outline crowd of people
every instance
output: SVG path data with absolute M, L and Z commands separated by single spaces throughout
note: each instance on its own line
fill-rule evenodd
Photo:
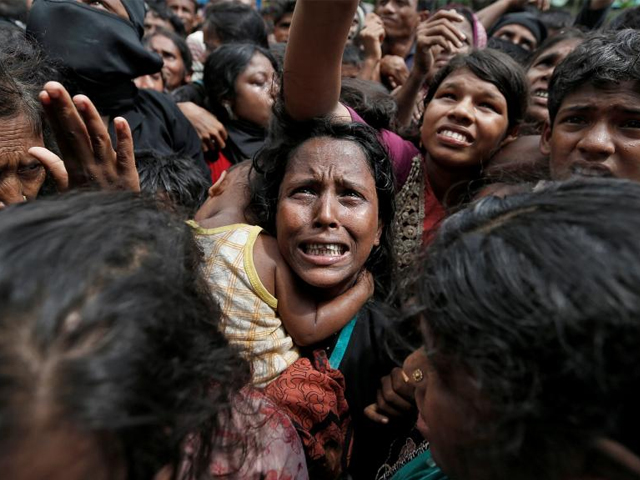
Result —
M 635 238 L 640 219 L 640 6 L 611 14 L 611 0 L 584 0 L 575 12 L 550 6 L 548 0 L 495 0 L 481 8 L 423 0 L 262 0 L 32 0 L 0 0 L 0 470 L 6 479 L 129 480 L 279 479 L 478 480 L 490 479 L 640 480 L 640 245 Z

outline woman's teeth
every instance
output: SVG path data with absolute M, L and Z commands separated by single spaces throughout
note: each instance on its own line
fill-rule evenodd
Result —
M 449 137 L 457 141 L 464 142 L 468 142 L 466 136 L 460 133 L 451 131 L 449 130 L 445 130 L 440 133 L 445 137 Z
M 534 96 L 547 99 L 548 97 L 548 91 L 544 90 L 537 90 L 539 91 L 534 92 Z
M 305 246 L 305 251 L 308 255 L 317 256 L 335 256 L 335 257 L 343 255 L 344 251 L 344 247 L 342 245 L 334 244 L 310 244 Z

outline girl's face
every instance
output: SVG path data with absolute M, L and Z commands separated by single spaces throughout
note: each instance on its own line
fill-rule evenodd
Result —
M 276 217 L 276 230 L 279 249 L 287 263 L 300 279 L 309 285 L 324 290 L 332 296 L 341 294 L 353 285 L 374 247 L 379 244 L 382 228 L 378 218 L 378 200 L 375 181 L 366 158 L 359 145 L 351 141 L 321 137 L 308 140 L 297 149 L 290 159 L 280 187 Z
M 248 64 L 244 71 L 239 74 L 235 82 L 235 97 L 232 107 L 236 117 L 266 128 L 269 123 L 272 107 L 277 93 L 276 84 L 276 73 L 269 59 L 260 53 L 256 53 Z
M 528 115 L 539 122 L 544 122 L 549 120 L 548 108 L 547 104 L 548 100 L 548 83 L 556 67 L 569 53 L 575 49 L 578 44 L 582 42 L 582 39 L 567 39 L 556 44 L 537 55 L 527 72 L 527 78 L 529 82 L 531 99 L 529 104 Z
M 424 147 L 432 160 L 441 166 L 447 168 L 462 168 L 477 167 L 492 156 L 499 147 L 506 141 L 508 130 L 508 113 L 506 99 L 494 84 L 481 80 L 467 69 L 461 69 L 453 72 L 443 80 L 425 111 L 423 124 L 421 130 L 421 137 Z
M 162 57 L 163 63 L 162 73 L 165 81 L 165 87 L 168 91 L 172 91 L 187 82 L 189 76 L 184 63 L 181 53 L 175 44 L 167 37 L 160 35 L 156 35 L 150 40 L 149 47 L 152 51 L 158 54 Z

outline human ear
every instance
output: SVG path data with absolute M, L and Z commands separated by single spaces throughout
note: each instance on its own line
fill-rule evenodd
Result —
M 224 189 L 223 185 L 227 175 L 227 171 L 223 171 L 221 175 L 215 183 L 215 184 L 210 187 L 208 191 L 208 196 L 211 198 L 218 196 L 223 193 Z
M 499 149 L 503 148 L 505 146 L 514 141 L 518 138 L 519 130 L 519 126 L 516 126 L 507 132 L 505 136 L 501 142 L 498 148 Z
M 374 246 L 376 247 L 380 245 L 380 241 L 384 228 L 384 224 L 380 221 L 379 220 L 376 235 L 374 241 Z
M 540 151 L 544 156 L 549 156 L 551 152 L 551 145 L 550 147 L 551 139 L 552 132 L 551 127 L 548 121 L 545 121 L 542 133 L 540 139 Z

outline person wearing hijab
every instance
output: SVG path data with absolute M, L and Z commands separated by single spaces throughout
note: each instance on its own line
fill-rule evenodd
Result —
M 516 12 L 503 15 L 489 31 L 489 36 L 503 39 L 521 47 L 529 52 L 533 52 L 547 37 L 547 29 L 540 19 L 535 14 L 528 12 Z
M 113 120 L 116 116 L 124 117 L 131 127 L 135 150 L 151 150 L 161 155 L 177 155 L 190 158 L 199 165 L 204 175 L 209 176 L 207 167 L 204 161 L 197 133 L 169 96 L 154 91 L 138 89 L 133 82 L 134 78 L 161 71 L 163 60 L 156 54 L 147 50 L 141 42 L 144 31 L 145 6 L 143 0 L 101 0 L 87 4 L 72 0 L 36 0 L 32 6 L 27 25 L 27 32 L 40 43 L 48 57 L 63 68 L 66 88 L 74 95 L 81 93 L 86 95 L 94 102 L 104 121 L 108 121 L 111 138 L 115 140 Z

